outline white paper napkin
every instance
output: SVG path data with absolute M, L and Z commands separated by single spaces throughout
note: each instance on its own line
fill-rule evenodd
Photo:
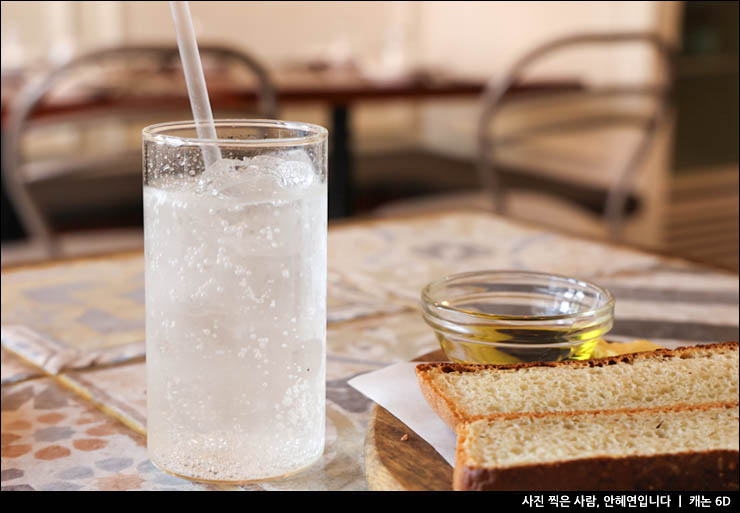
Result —
M 419 362 L 403 362 L 386 367 L 380 370 L 357 376 L 347 383 L 390 412 L 431 445 L 450 465 L 454 466 L 456 439 L 454 431 L 443 422 L 431 408 L 423 397 L 418 384 L 415 372 L 415 367 Z

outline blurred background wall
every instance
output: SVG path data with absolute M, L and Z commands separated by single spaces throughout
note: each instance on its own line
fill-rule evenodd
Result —
M 385 52 L 392 46 L 402 66 L 440 69 L 450 74 L 489 78 L 493 71 L 504 69 L 525 51 L 548 40 L 576 32 L 630 30 L 656 30 L 675 39 L 680 2 L 378 2 L 189 2 L 199 42 L 225 43 L 250 52 L 272 67 L 327 56 L 338 61 L 353 59 L 365 67 L 379 66 Z M 61 62 L 72 56 L 104 46 L 143 43 L 172 43 L 175 37 L 167 2 L 86 1 L 21 2 L 3 1 L 2 6 L 2 59 L 4 68 L 50 61 Z M 454 155 L 473 156 L 477 100 L 449 101 L 447 105 L 400 105 L 359 107 L 355 120 L 364 135 L 356 141 L 358 151 L 417 144 Z M 653 72 L 646 53 L 614 48 L 616 65 L 602 58 L 593 59 L 590 65 L 593 80 L 617 78 L 633 79 Z M 567 75 L 569 64 L 585 57 L 576 53 L 549 63 L 542 71 Z M 324 111 L 318 108 L 284 112 L 286 118 L 309 118 L 321 123 Z
M 737 79 L 737 3 L 699 2 L 190 2 L 199 43 L 225 43 L 253 54 L 271 69 L 287 68 L 296 63 L 320 59 L 338 64 L 352 62 L 370 76 L 391 68 L 434 70 L 443 74 L 486 80 L 508 67 L 527 50 L 554 38 L 580 32 L 647 31 L 657 33 L 677 48 L 675 100 L 678 107 L 669 126 L 664 128 L 635 187 L 643 200 L 640 222 L 626 232 L 626 242 L 703 259 L 731 268 L 737 268 L 737 143 Z M 353 147 L 357 153 L 356 182 L 361 189 L 390 191 L 394 187 L 380 182 L 410 173 L 407 182 L 433 182 L 437 174 L 442 191 L 451 180 L 475 187 L 476 129 L 481 103 L 473 97 L 464 99 L 397 101 L 357 105 L 352 109 Z M 100 47 L 142 43 L 173 43 L 175 39 L 167 2 L 2 2 L 2 71 L 47 66 Z M 534 75 L 566 77 L 578 67 L 588 83 L 636 81 L 660 73 L 649 51 L 630 46 L 612 49 L 609 58 L 587 51 L 571 52 L 545 62 Z M 328 110 L 322 104 L 285 104 L 280 117 L 330 125 Z M 567 151 L 595 159 L 594 148 L 624 144 L 618 137 L 572 147 Z M 606 180 L 606 176 L 573 176 L 588 183 Z M 721 249 L 694 251 L 708 240 Z M 715 226 L 711 237 L 705 228 Z

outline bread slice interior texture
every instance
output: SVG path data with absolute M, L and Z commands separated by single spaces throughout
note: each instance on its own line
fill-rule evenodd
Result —
M 600 412 L 573 414 L 548 414 L 475 421 L 461 426 L 458 431 L 462 464 L 469 467 L 482 468 L 501 468 L 598 458 L 621 458 L 715 451 L 738 451 L 738 405 L 708 405 L 692 408 L 675 408 L 639 410 L 618 412 Z
M 546 364 L 499 366 L 440 364 L 423 364 L 416 369 L 420 384 L 427 400 L 442 418 L 453 427 L 462 422 L 516 413 L 586 411 L 665 407 L 711 403 L 735 403 L 738 399 L 738 343 L 726 343 L 626 355 L 599 360 L 562 362 Z

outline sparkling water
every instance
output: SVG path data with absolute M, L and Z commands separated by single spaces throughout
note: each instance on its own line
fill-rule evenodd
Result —
M 148 373 L 148 445 L 152 461 L 169 472 L 207 480 L 240 481 L 283 475 L 307 466 L 319 457 L 324 447 L 325 416 L 326 236 L 327 202 L 326 185 L 320 181 L 309 160 L 297 152 L 293 155 L 259 156 L 243 160 L 220 160 L 197 176 L 165 178 L 144 187 L 146 259 L 146 317 Z

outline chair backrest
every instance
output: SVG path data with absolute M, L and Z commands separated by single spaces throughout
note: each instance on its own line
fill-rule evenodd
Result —
M 504 74 L 491 80 L 481 96 L 481 111 L 478 127 L 478 172 L 481 183 L 490 193 L 498 213 L 504 213 L 506 186 L 503 182 L 497 155 L 504 146 L 547 134 L 559 134 L 619 126 L 637 127 L 640 131 L 640 138 L 608 186 L 603 209 L 611 238 L 618 239 L 624 216 L 626 203 L 636 176 L 649 152 L 661 125 L 668 115 L 672 76 L 672 62 L 673 52 L 660 37 L 652 33 L 584 33 L 558 39 L 539 46 L 524 55 Z M 615 84 L 576 88 L 534 90 L 513 95 L 509 94 L 514 86 L 523 82 L 524 75 L 536 64 L 558 52 L 568 49 L 597 48 L 629 43 L 637 43 L 652 49 L 664 78 L 656 84 L 621 85 Z M 655 106 L 648 114 L 639 116 L 612 109 L 606 112 L 593 109 L 580 118 L 569 113 L 567 120 L 550 121 L 500 137 L 492 135 L 492 125 L 500 115 L 505 105 L 522 105 L 529 101 L 571 101 L 580 99 L 592 101 L 601 99 L 611 101 L 624 98 L 648 98 Z
M 51 119 L 69 122 L 73 120 L 81 124 L 97 122 L 102 118 L 126 120 L 152 118 L 156 112 L 183 112 L 182 102 L 160 102 L 154 105 L 142 103 L 138 108 L 121 100 L 145 96 L 148 81 L 160 77 L 158 98 L 163 98 L 162 89 L 172 89 L 172 77 L 182 78 L 178 49 L 174 46 L 124 46 L 98 50 L 75 58 L 51 70 L 28 83 L 14 98 L 8 108 L 7 122 L 3 128 L 2 171 L 11 201 L 29 237 L 42 243 L 50 257 L 59 254 L 59 248 L 48 219 L 29 191 L 22 150 L 24 135 L 30 130 L 34 113 L 59 86 L 72 79 L 74 88 L 92 88 L 93 100 L 97 105 L 92 109 L 82 109 L 76 116 L 74 106 L 67 112 L 63 111 Z M 276 89 L 266 69 L 253 57 L 241 51 L 226 47 L 202 45 L 199 50 L 205 66 L 209 63 L 219 63 L 231 70 L 236 69 L 255 79 L 257 118 L 277 118 L 278 108 Z M 177 95 L 183 95 L 178 83 Z M 250 97 L 245 87 L 245 100 Z

